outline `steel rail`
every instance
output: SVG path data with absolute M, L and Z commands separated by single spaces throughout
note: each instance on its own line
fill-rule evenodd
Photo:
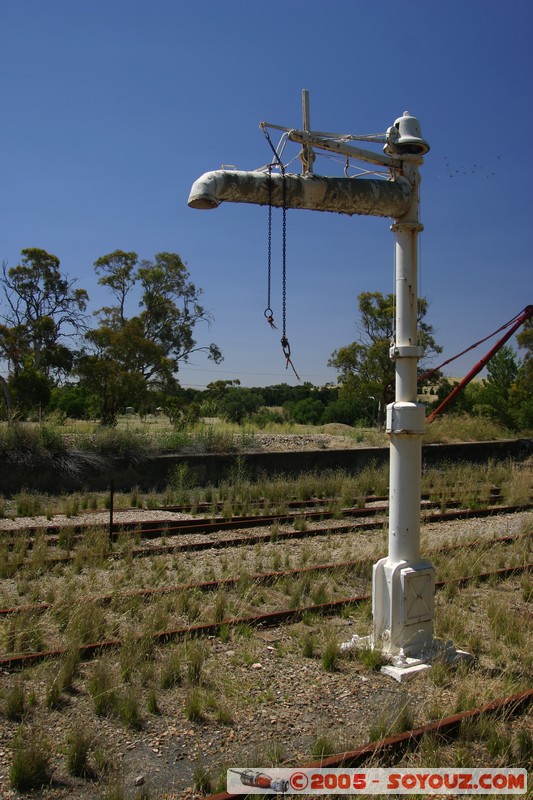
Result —
M 205 636 L 217 636 L 224 627 L 234 628 L 245 625 L 258 628 L 268 628 L 300 620 L 305 614 L 334 615 L 345 607 L 357 605 L 371 600 L 371 595 L 361 595 L 318 604 L 314 604 L 294 609 L 285 609 L 247 617 L 230 618 L 217 622 L 207 623 L 154 633 L 151 638 L 154 644 L 165 644 L 171 641 L 179 641 L 190 638 L 197 638 Z M 14 655 L 0 659 L 0 670 L 10 671 L 34 665 L 43 661 L 64 657 L 70 652 L 68 647 L 58 649 Z M 492 572 L 466 576 L 448 581 L 440 581 L 435 584 L 436 588 L 442 588 L 449 584 L 463 586 L 472 581 L 487 581 L 493 579 L 501 580 L 520 574 L 533 571 L 533 563 L 501 569 Z M 120 638 L 81 645 L 78 649 L 81 660 L 88 660 L 109 650 L 120 648 L 124 642 Z M 139 641 L 143 635 L 138 636 Z
M 338 518 L 343 517 L 358 518 L 377 515 L 388 512 L 388 502 L 378 506 L 352 507 L 338 509 L 324 508 L 318 511 L 310 511 L 296 514 L 286 513 L 272 513 L 268 515 L 236 515 L 229 518 L 208 519 L 202 518 L 193 518 L 182 520 L 170 520 L 155 526 L 153 520 L 140 521 L 128 523 L 114 522 L 112 536 L 114 541 L 124 534 L 134 532 L 145 538 L 157 538 L 162 535 L 176 535 L 200 532 L 209 532 L 227 529 L 237 529 L 245 527 L 258 527 L 278 523 L 291 523 L 298 519 L 314 520 Z M 62 530 L 69 528 L 74 533 L 73 541 L 81 541 L 84 534 L 90 531 L 101 530 L 105 525 L 87 525 L 61 526 L 57 525 L 37 527 L 33 525 L 14 529 L 0 529 L 0 536 L 16 538 L 24 533 L 33 537 L 44 532 L 50 544 L 56 544 Z M 449 508 L 459 508 L 461 512 L 461 500 L 450 499 L 446 501 L 423 501 L 421 509 L 439 508 L 444 504 Z M 493 502 L 501 499 L 501 495 L 491 495 L 489 509 L 518 508 L 514 506 L 497 505 Z M 310 501 L 313 506 L 326 505 L 318 501 Z M 33 538 L 27 541 L 28 550 L 32 548 Z M 172 507 L 166 507 L 158 510 L 172 512 Z M 479 502 L 489 502 L 487 497 Z
M 221 579 L 146 589 L 132 590 L 124 592 L 101 595 L 86 598 L 86 602 L 94 602 L 106 605 L 114 601 L 135 598 L 148 600 L 157 596 L 195 590 L 205 592 L 217 591 L 237 586 L 242 579 L 241 577 L 230 577 Z M 365 569 L 373 565 L 375 558 L 320 564 L 316 564 L 306 567 L 251 574 L 248 579 L 253 583 L 267 585 L 285 578 L 296 577 L 317 572 L 331 572 L 345 570 Z M 453 545 L 446 545 L 428 550 L 427 556 L 443 555 L 458 551 L 482 548 L 484 544 L 492 548 L 501 544 L 512 544 L 531 537 L 530 533 L 508 535 L 484 541 L 475 540 Z M 22 613 L 40 614 L 54 608 L 55 603 L 40 603 L 0 608 L 0 617 Z
M 178 512 L 188 513 L 194 510 L 207 512 L 215 510 L 220 511 L 225 505 L 225 501 L 218 501 L 215 503 L 204 502 L 195 504 L 171 505 L 160 506 L 153 510 L 159 511 Z M 334 505 L 340 501 L 341 497 L 331 497 L 319 498 L 315 498 L 303 500 L 297 499 L 288 500 L 283 504 L 289 508 L 307 508 L 321 505 L 326 507 Z M 359 499 L 364 501 L 365 505 L 370 502 L 388 502 L 388 495 L 367 495 Z M 503 499 L 501 488 L 494 486 L 488 487 L 478 484 L 484 488 L 488 488 L 488 492 L 490 500 Z M 264 499 L 255 500 L 249 501 L 252 506 L 261 507 L 265 507 L 269 502 Z M 421 500 L 430 500 L 432 493 L 428 492 L 421 493 Z M 454 502 L 455 498 L 449 498 Z M 238 504 L 238 498 L 235 502 Z
M 376 522 L 352 523 L 324 528 L 312 528 L 301 530 L 280 531 L 214 540 L 210 539 L 170 544 L 134 548 L 128 553 L 128 557 L 136 558 L 175 553 L 207 550 L 268 542 L 307 538 L 333 534 L 338 535 L 348 534 L 356 531 L 375 530 L 383 527 L 383 519 Z M 426 524 L 464 519 L 481 518 L 489 516 L 522 512 L 533 508 L 531 503 L 509 506 L 494 506 L 482 509 L 466 509 L 422 515 L 421 523 Z M 188 533 L 202 533 L 202 529 L 190 531 L 178 528 L 176 532 L 171 528 L 163 527 L 150 530 L 148 538 L 160 538 Z M 228 529 L 250 528 L 254 526 L 245 522 L 236 524 L 229 521 L 222 521 L 214 524 L 212 532 Z M 44 564 L 52 566 L 74 560 L 77 555 L 65 554 L 44 559 Z M 126 556 L 122 552 L 110 551 L 104 557 L 118 560 Z M 279 523 L 279 518 L 269 517 L 267 522 L 262 522 L 261 527 Z M 31 560 L 25 559 L 18 564 L 17 568 L 31 564 Z
M 467 722 L 476 720 L 484 716 L 504 713 L 515 716 L 525 712 L 533 702 L 533 689 L 529 689 L 511 695 L 499 698 L 485 704 L 441 719 L 435 720 L 403 733 L 386 737 L 378 741 L 367 743 L 352 750 L 328 756 L 316 761 L 298 765 L 295 769 L 308 769 L 350 767 L 366 764 L 373 758 L 391 754 L 401 754 L 419 744 L 423 737 L 430 735 L 438 735 L 444 738 L 452 738 L 458 734 L 462 725 Z M 203 800 L 231 800 L 249 796 L 247 789 L 243 785 L 243 791 L 238 793 L 221 792 L 207 796 Z
M 142 538 L 151 539 L 169 535 L 176 536 L 184 534 L 217 532 L 221 530 L 255 527 L 263 527 L 268 525 L 293 523 L 299 519 L 313 520 L 330 519 L 340 516 L 356 518 L 379 515 L 388 511 L 388 505 L 366 508 L 355 508 L 332 511 L 325 510 L 295 514 L 284 513 L 264 515 L 245 515 L 214 519 L 196 518 L 181 520 L 169 520 L 153 527 L 155 522 L 149 520 L 129 523 L 115 523 L 112 538 L 114 542 L 123 534 L 136 533 Z M 61 530 L 61 526 L 48 526 L 40 529 L 32 527 L 26 529 L 22 528 L 4 531 L 2 533 L 15 533 L 14 539 L 23 531 L 31 531 L 31 536 L 43 531 L 47 532 L 47 542 L 55 544 Z M 84 533 L 102 529 L 104 525 L 90 526 L 74 526 L 75 534 L 72 541 L 82 541 Z M 31 549 L 32 539 L 28 539 L 28 548 Z

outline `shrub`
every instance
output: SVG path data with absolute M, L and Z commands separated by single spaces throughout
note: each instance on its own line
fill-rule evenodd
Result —
M 192 722 L 200 722 L 203 718 L 203 709 L 202 696 L 199 690 L 195 688 L 189 693 L 185 706 L 185 713 L 188 720 Z
M 93 741 L 80 724 L 69 732 L 66 743 L 66 762 L 69 773 L 74 776 L 84 778 L 89 776 L 91 772 L 87 762 L 90 749 Z
M 472 416 L 468 414 L 458 414 L 450 413 L 439 417 L 428 427 L 424 436 L 424 442 L 428 443 L 474 441 L 485 441 L 512 438 L 513 433 L 495 420 L 491 420 L 486 416 Z
M 22 490 L 15 498 L 17 515 L 21 517 L 34 517 L 42 514 L 44 508 L 42 495 L 41 496 L 34 492 L 30 492 L 26 490 Z
M 50 759 L 50 748 L 47 742 L 38 737 L 36 733 L 20 728 L 15 738 L 13 746 L 13 758 L 9 773 L 11 786 L 19 792 L 24 792 L 39 789 L 50 782 L 51 778 Z
M 160 681 L 162 689 L 169 689 L 182 683 L 182 660 L 181 651 L 175 647 L 169 654 L 162 668 Z
M 322 655 L 322 665 L 325 671 L 330 672 L 334 672 L 338 667 L 338 663 L 340 655 L 340 649 L 339 644 L 334 640 L 332 639 L 327 642 Z
M 89 693 L 93 699 L 93 705 L 95 713 L 99 716 L 109 716 L 116 712 L 118 702 L 118 698 L 109 664 L 105 661 L 98 661 L 95 665 L 91 676 L 88 683 L 88 689 Z
M 12 721 L 19 721 L 23 715 L 25 707 L 25 699 L 23 683 L 20 679 L 17 679 L 13 685 L 7 692 L 5 698 L 5 707 L 4 711 L 6 718 Z
M 96 434 L 89 439 L 79 442 L 84 449 L 93 451 L 97 454 L 106 458 L 120 458 L 134 464 L 140 464 L 148 460 L 155 455 L 155 449 L 149 437 L 141 433 L 129 430 L 105 427 L 97 430 Z
M 117 711 L 122 721 L 129 727 L 135 730 L 140 730 L 143 726 L 139 705 L 137 692 L 135 688 L 130 685 L 117 701 Z

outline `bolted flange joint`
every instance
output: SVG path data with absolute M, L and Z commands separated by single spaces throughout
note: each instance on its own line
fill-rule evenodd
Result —
M 417 346 L 407 345 L 401 346 L 391 343 L 389 351 L 389 356 L 391 359 L 402 358 L 414 358 L 421 359 L 424 354 L 424 348 L 421 346 Z
M 425 409 L 424 405 L 416 403 L 401 401 L 390 403 L 387 407 L 386 430 L 388 434 L 412 436 L 419 436 L 424 433 L 425 427 Z

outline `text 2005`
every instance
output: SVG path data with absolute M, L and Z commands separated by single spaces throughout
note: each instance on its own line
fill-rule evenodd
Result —
M 316 790 L 354 789 L 359 790 L 367 789 L 366 776 L 364 773 L 356 773 L 352 774 L 344 773 L 319 773 L 310 776 L 310 788 Z

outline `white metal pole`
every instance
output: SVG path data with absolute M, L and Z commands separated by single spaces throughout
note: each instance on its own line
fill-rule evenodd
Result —
M 313 174 L 313 163 L 315 159 L 314 153 L 309 143 L 305 143 L 301 154 L 302 166 L 302 174 Z M 310 114 L 309 91 L 304 89 L 302 92 L 302 107 L 303 127 L 304 135 L 310 133 Z
M 431 648 L 433 633 L 434 572 L 430 563 L 420 559 L 420 515 L 422 452 L 422 438 L 425 422 L 425 408 L 417 402 L 417 363 L 423 352 L 418 342 L 418 305 L 417 288 L 418 258 L 418 236 L 422 228 L 419 219 L 419 158 L 406 156 L 405 175 L 410 179 L 413 194 L 409 209 L 391 228 L 395 236 L 396 262 L 395 274 L 396 292 L 395 334 L 390 353 L 395 362 L 395 401 L 387 407 L 387 431 L 390 441 L 389 525 L 388 555 L 374 566 L 373 587 L 373 646 L 399 658 L 400 663 L 391 669 L 402 672 L 406 658 L 419 659 Z
M 391 347 L 391 357 L 395 359 L 395 403 L 388 409 L 387 428 L 390 439 L 389 532 L 389 560 L 393 562 L 405 561 L 412 563 L 419 561 L 421 476 L 421 439 L 424 427 L 424 409 L 417 404 L 417 363 L 422 354 L 418 341 L 418 306 L 417 285 L 418 263 L 418 234 L 423 229 L 418 218 L 419 194 L 418 190 L 419 178 L 418 167 L 415 162 L 410 169 L 413 188 L 413 199 L 408 213 L 391 227 L 396 239 L 395 277 L 396 299 L 395 340 Z

